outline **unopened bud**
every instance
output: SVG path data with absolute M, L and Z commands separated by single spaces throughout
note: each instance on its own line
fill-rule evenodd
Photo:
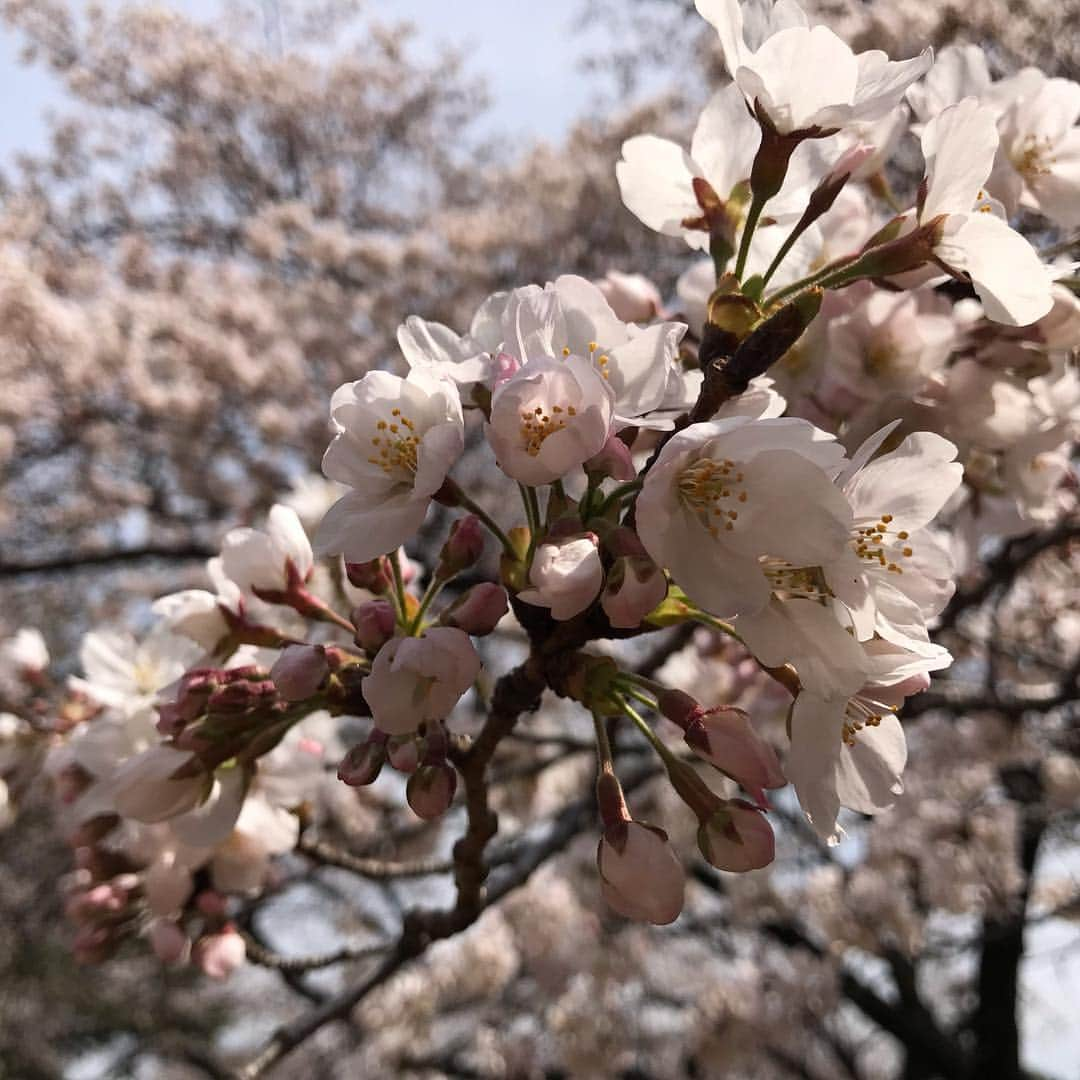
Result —
M 737 782 L 752 795 L 759 806 L 767 805 L 763 790 L 784 787 L 786 781 L 773 748 L 759 736 L 750 723 L 749 716 L 742 710 L 731 706 L 698 711 L 685 728 L 685 741 L 695 753 Z
M 148 934 L 152 949 L 159 960 L 168 965 L 180 965 L 185 963 L 190 956 L 191 944 L 190 940 L 177 923 L 168 918 L 157 918 L 150 925 Z
M 387 754 L 389 762 L 394 769 L 400 772 L 408 774 L 414 772 L 419 765 L 421 745 L 414 733 L 392 736 L 387 743 Z
M 684 902 L 685 874 L 662 829 L 630 820 L 620 826 L 616 844 L 606 831 L 598 847 L 597 860 L 604 898 L 613 909 L 626 917 L 663 925 L 673 922 L 681 912 Z
M 665 598 L 669 587 L 664 573 L 651 559 L 636 557 L 622 557 L 617 559 L 608 573 L 601 597 L 601 605 L 611 625 L 616 628 L 636 628 Z
M 396 628 L 396 617 L 394 608 L 390 601 L 383 599 L 375 599 L 359 605 L 351 612 L 351 620 L 356 629 L 354 639 L 355 643 L 369 653 L 374 655 L 393 635 Z
M 416 815 L 425 820 L 431 820 L 439 817 L 447 810 L 452 802 L 457 784 L 457 774 L 453 767 L 444 761 L 440 763 L 422 765 L 411 775 L 406 788 L 407 801 Z
M 435 578 L 439 581 L 446 581 L 478 562 L 483 553 L 485 538 L 480 521 L 476 516 L 469 514 L 453 523 L 449 536 L 442 549 L 435 572 Z
M 339 766 L 337 775 L 339 779 L 349 786 L 365 786 L 374 782 L 377 778 L 387 758 L 387 736 L 377 729 L 373 729 L 367 740 L 351 748 Z
M 647 278 L 640 274 L 628 274 L 610 269 L 604 278 L 595 283 L 618 319 L 624 322 L 647 323 L 659 315 L 663 308 L 663 300 L 656 286 Z
M 723 802 L 720 807 L 708 820 L 702 821 L 698 833 L 698 847 L 705 859 L 717 869 L 739 872 L 762 868 L 772 862 L 775 856 L 775 838 L 771 827 L 761 811 L 741 799 Z
M 315 694 L 327 676 L 329 668 L 324 652 L 320 646 L 302 645 L 289 645 L 283 650 L 271 669 L 270 675 L 278 691 L 286 701 L 295 702 L 306 700 Z
M 584 463 L 584 467 L 587 473 L 606 478 L 608 477 L 623 482 L 633 480 L 636 474 L 630 450 L 624 441 L 613 433 L 598 453 Z
M 211 978 L 225 979 L 246 961 L 246 948 L 244 940 L 235 929 L 227 928 L 221 932 L 203 936 L 196 943 L 192 951 L 192 962 Z
M 351 585 L 357 588 L 366 590 L 378 596 L 388 593 L 393 587 L 392 569 L 387 556 L 381 556 L 370 561 L 359 563 L 345 562 L 346 575 Z
M 492 582 L 483 582 L 472 587 L 441 615 L 440 621 L 443 625 L 455 627 L 472 636 L 484 636 L 493 632 L 498 623 L 508 611 L 508 599 L 506 591 L 502 586 Z

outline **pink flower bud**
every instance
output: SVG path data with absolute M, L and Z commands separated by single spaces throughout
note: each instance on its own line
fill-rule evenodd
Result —
M 637 474 L 633 463 L 631 453 L 625 442 L 616 435 L 611 435 L 600 451 L 586 462 L 584 466 L 587 472 L 621 481 L 633 480 Z
M 440 621 L 446 625 L 457 628 L 472 636 L 484 636 L 493 632 L 498 623 L 508 611 L 508 600 L 506 591 L 502 586 L 492 582 L 483 582 L 470 589 L 442 614 Z
M 624 322 L 649 322 L 660 314 L 663 308 L 663 300 L 656 286 L 647 278 L 639 274 L 628 274 L 610 269 L 603 280 L 595 282 L 607 301 L 616 317 Z
M 338 768 L 338 778 L 348 786 L 365 786 L 374 782 L 378 776 L 387 757 L 387 735 L 375 728 L 366 741 L 351 748 L 347 753 Z
M 330 671 L 322 647 L 305 645 L 287 645 L 271 668 L 270 675 L 280 694 L 287 701 L 294 702 L 306 700 L 316 693 Z
M 620 628 L 634 628 L 667 597 L 668 584 L 664 573 L 650 558 L 624 557 L 617 559 L 608 573 L 601 599 L 601 605 L 613 627 Z
M 763 790 L 783 787 L 787 782 L 772 747 L 760 737 L 751 725 L 748 715 L 741 709 L 723 706 L 707 710 L 699 709 L 685 727 L 685 741 L 695 753 L 737 782 L 763 807 L 767 805 Z
M 499 352 L 495 358 L 495 375 L 494 386 L 497 387 L 511 378 L 519 369 L 521 365 L 517 358 L 505 352 Z
M 246 961 L 246 946 L 240 934 L 230 927 L 226 927 L 222 932 L 203 936 L 196 942 L 192 952 L 192 960 L 207 976 L 217 979 L 225 979 Z
M 421 745 L 420 741 L 415 734 L 411 733 L 406 735 L 401 735 L 390 738 L 387 744 L 387 754 L 390 765 L 397 771 L 408 774 L 414 772 L 419 765 Z
M 453 767 L 445 762 L 421 765 L 412 775 L 407 784 L 406 794 L 409 805 L 417 816 L 425 820 L 432 820 L 442 815 L 451 805 L 457 785 L 457 774 Z
M 723 803 L 710 819 L 701 823 L 698 833 L 698 846 L 705 859 L 717 869 L 739 872 L 762 868 L 772 862 L 775 856 L 775 838 L 771 827 L 762 812 L 743 800 L 731 800 Z
M 682 910 L 684 900 L 685 874 L 663 830 L 630 820 L 606 831 L 598 847 L 597 859 L 604 898 L 612 908 L 625 917 L 663 925 L 673 922 Z
M 218 919 L 223 919 L 227 911 L 228 901 L 225 895 L 213 889 L 205 889 L 198 894 L 195 900 L 196 906 L 201 914 L 209 918 Z
M 355 643 L 369 653 L 374 654 L 393 636 L 396 628 L 396 617 L 393 606 L 389 600 L 376 599 L 358 605 L 351 614 L 351 620 L 356 630 L 354 638 Z
M 485 540 L 483 529 L 479 520 L 476 516 L 470 514 L 453 522 L 449 536 L 443 547 L 435 572 L 436 579 L 442 581 L 447 580 L 478 562 L 483 552 Z
M 170 965 L 179 965 L 185 963 L 190 955 L 191 941 L 175 921 L 165 918 L 157 918 L 151 923 L 148 936 L 155 955 L 164 963 Z
M 378 596 L 388 593 L 393 587 L 392 568 L 386 556 L 380 556 L 369 561 L 360 563 L 346 562 L 345 569 L 348 580 L 355 588 L 364 589 Z

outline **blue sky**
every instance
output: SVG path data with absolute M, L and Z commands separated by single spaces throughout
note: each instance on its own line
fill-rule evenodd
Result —
M 368 0 L 371 14 L 388 19 L 409 19 L 421 27 L 423 43 L 433 50 L 441 42 L 455 45 L 468 53 L 471 72 L 483 75 L 491 91 L 492 109 L 484 128 L 557 139 L 594 96 L 597 84 L 583 72 L 582 58 L 603 48 L 603 35 L 596 27 L 585 33 L 577 26 L 583 0 L 461 0 L 453 5 L 437 0 Z M 4 104 L 4 122 L 0 127 L 0 166 L 9 163 L 17 151 L 42 149 L 47 134 L 46 117 L 50 110 L 63 109 L 63 87 L 46 72 L 18 64 L 18 38 L 0 26 L 0 99 Z M 212 18 L 220 9 L 219 0 L 173 0 L 167 5 L 198 18 Z

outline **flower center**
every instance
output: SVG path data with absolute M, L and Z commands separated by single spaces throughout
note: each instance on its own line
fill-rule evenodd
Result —
M 600 355 L 596 355 L 600 348 L 597 342 L 591 340 L 587 345 L 590 359 L 597 364 L 599 371 L 603 378 L 610 379 L 610 372 L 609 370 L 610 358 L 606 353 L 600 353 Z M 561 351 L 564 359 L 571 355 L 572 351 L 568 346 L 564 346 Z
M 420 438 L 415 432 L 415 423 L 396 406 L 391 412 L 391 420 L 379 420 L 376 426 L 378 433 L 369 440 L 376 451 L 367 461 L 379 467 L 388 475 L 406 474 L 411 478 L 417 472 L 417 456 Z
M 888 375 L 899 366 L 898 362 L 901 357 L 901 352 L 894 342 L 890 340 L 884 340 L 874 344 L 864 357 L 863 364 L 864 370 L 869 376 L 881 378 Z
M 729 459 L 717 460 L 701 458 L 688 465 L 679 476 L 677 486 L 680 497 L 687 506 L 696 512 L 702 523 L 713 537 L 718 537 L 721 530 L 732 532 L 739 517 L 737 506 L 748 502 L 748 490 L 738 487 L 745 478 L 737 463 Z
M 1048 175 L 1055 158 L 1052 152 L 1053 144 L 1049 137 L 1040 137 L 1029 133 L 1021 143 L 1019 149 L 1014 151 L 1010 156 L 1013 164 L 1019 173 L 1029 180 L 1041 175 Z
M 879 727 L 884 714 L 897 712 L 897 706 L 888 705 L 867 696 L 860 694 L 849 699 L 845 708 L 844 723 L 842 731 L 842 741 L 849 746 L 854 745 L 857 734 L 866 727 Z
M 538 455 L 545 440 L 554 433 L 566 427 L 569 420 L 578 415 L 575 406 L 551 405 L 549 413 L 544 406 L 537 405 L 531 410 L 524 410 L 520 413 L 521 421 L 519 434 L 527 454 L 533 457 Z
M 796 567 L 786 561 L 770 556 L 763 556 L 760 560 L 762 570 L 769 581 L 773 592 L 785 599 L 803 598 L 820 602 L 829 598 L 832 594 L 825 580 L 823 572 L 820 567 Z
M 878 520 L 869 525 L 857 526 L 852 532 L 851 543 L 856 555 L 870 564 L 875 564 L 891 573 L 902 574 L 903 570 L 899 564 L 904 558 L 910 558 L 914 553 L 909 541 L 910 535 L 906 530 L 891 532 L 890 527 L 894 517 L 890 514 L 882 514 Z

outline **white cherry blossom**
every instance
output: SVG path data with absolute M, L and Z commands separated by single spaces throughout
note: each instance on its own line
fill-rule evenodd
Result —
M 925 194 L 917 216 L 921 224 L 942 218 L 934 238 L 934 256 L 952 272 L 969 276 L 989 318 L 1010 325 L 1028 325 L 1048 313 L 1052 307 L 1051 276 L 1028 241 L 1012 229 L 982 192 L 990 174 L 999 142 L 994 110 L 979 104 L 975 98 L 966 98 L 932 118 L 922 133 L 922 144 L 926 165 Z
M 678 322 L 662 322 L 642 328 L 616 315 L 600 287 L 576 275 L 563 275 L 542 287 L 533 285 L 491 295 L 478 310 L 468 335 L 459 337 L 445 327 L 410 318 L 399 340 L 412 368 L 424 367 L 463 384 L 482 382 L 490 389 L 501 382 L 500 370 L 508 374 L 537 359 L 579 357 L 588 360 L 614 389 L 616 415 L 628 422 L 657 408 L 663 399 L 668 375 L 686 327 Z
M 702 608 L 722 616 L 759 611 L 768 603 L 772 590 L 764 561 L 770 557 L 795 566 L 819 565 L 840 555 L 849 533 L 851 510 L 826 471 L 839 466 L 844 450 L 829 436 L 805 421 L 792 419 L 751 420 L 740 416 L 690 426 L 670 440 L 647 476 L 637 507 L 637 527 L 642 542 L 655 563 L 668 569 L 674 581 Z
M 283 504 L 275 504 L 269 512 L 265 531 L 248 528 L 235 529 L 226 534 L 222 545 L 221 565 L 225 575 L 243 591 L 249 593 L 253 590 L 282 591 L 289 587 L 290 567 L 301 581 L 306 580 L 313 569 L 314 561 L 311 545 L 296 512 Z
M 228 633 L 228 624 L 223 608 L 238 615 L 243 607 L 242 593 L 238 585 L 225 575 L 222 558 L 216 557 L 208 560 L 206 568 L 215 592 L 193 589 L 163 596 L 153 602 L 151 609 L 172 632 L 191 639 L 208 651 L 212 651 Z
M 343 554 L 349 562 L 364 562 L 396 549 L 416 532 L 425 518 L 432 497 L 464 450 L 464 425 L 460 399 L 455 383 L 421 367 L 413 367 L 406 379 L 381 371 L 369 372 L 363 379 L 338 387 L 331 400 L 331 416 L 337 432 L 323 458 L 323 472 L 329 477 L 352 489 L 330 508 L 316 532 L 316 547 L 320 554 Z
M 933 433 L 921 432 L 908 436 L 894 451 L 874 456 L 894 428 L 895 422 L 867 439 L 837 479 L 851 506 L 853 516 L 851 541 L 841 558 L 822 567 L 831 594 L 848 609 L 856 636 L 863 641 L 875 635 L 921 655 L 935 655 L 935 647 L 929 643 L 925 622 L 942 610 L 954 591 L 950 553 L 927 528 L 958 488 L 964 475 L 955 444 Z
M 825 26 L 809 27 L 806 15 L 794 0 L 779 0 L 774 5 L 744 4 L 736 0 L 696 0 L 697 11 L 716 28 L 727 69 L 750 106 L 758 106 L 780 134 L 838 128 L 856 121 L 878 119 L 899 103 L 908 87 L 930 69 L 933 57 L 929 48 L 912 60 L 894 62 L 877 49 L 858 54 Z M 749 8 L 757 18 L 747 24 L 743 16 Z
M 806 689 L 797 696 L 791 715 L 791 745 L 784 768 L 817 835 L 835 845 L 844 833 L 836 822 L 840 806 L 871 815 L 889 808 L 903 789 L 901 779 L 907 756 L 906 739 L 895 713 L 905 698 L 929 686 L 928 672 L 946 667 L 952 660 L 947 651 L 938 647 L 932 656 L 917 656 L 886 642 L 874 641 L 866 645 L 867 682 L 855 693 L 826 696 Z
M 611 388 L 590 359 L 575 354 L 559 359 L 543 354 L 537 355 L 496 389 L 486 432 L 500 469 L 513 479 L 528 485 L 547 484 L 564 477 L 600 452 L 612 431 L 614 396 Z

